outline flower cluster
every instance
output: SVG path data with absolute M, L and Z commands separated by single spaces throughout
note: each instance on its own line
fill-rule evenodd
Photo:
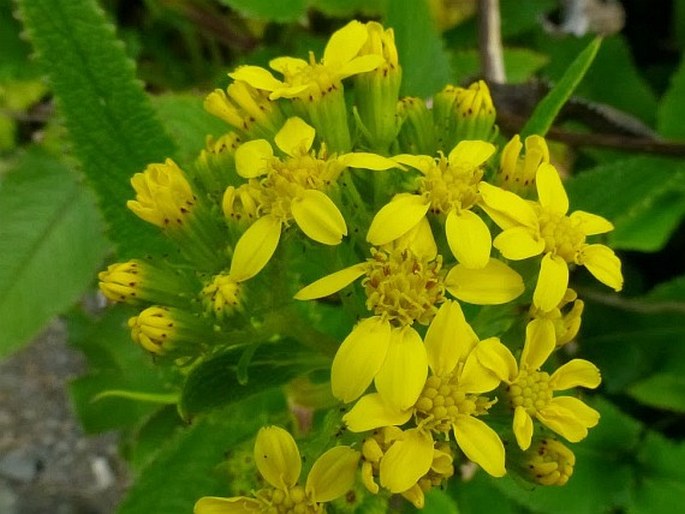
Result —
M 100 287 L 106 298 L 143 308 L 129 323 L 133 340 L 160 359 L 187 369 L 239 340 L 244 344 L 299 340 L 313 354 L 330 358 L 330 390 L 340 405 L 329 413 L 344 427 L 345 445 L 335 443 L 313 463 L 303 488 L 298 481 L 303 463 L 292 435 L 278 427 L 263 428 L 257 436 L 253 457 L 266 484 L 249 496 L 205 497 L 196 502 L 196 514 L 253 512 L 317 513 L 358 484 L 357 494 L 400 494 L 420 509 L 426 492 L 453 477 L 456 463 L 471 461 L 496 478 L 512 472 L 541 485 L 563 485 L 572 474 L 575 456 L 556 436 L 574 444 L 599 422 L 599 413 L 577 397 L 574 388 L 594 389 L 600 385 L 600 372 L 590 361 L 568 357 L 567 346 L 579 332 L 584 303 L 570 286 L 571 272 L 582 265 L 599 281 L 617 291 L 622 287 L 621 263 L 609 247 L 588 239 L 613 230 L 610 222 L 595 214 L 570 209 L 564 186 L 543 137 L 530 135 L 522 144 L 517 134 L 504 145 L 495 125 L 495 106 L 483 81 L 465 88 L 448 85 L 428 103 L 419 98 L 399 98 L 402 73 L 392 31 L 376 23 L 351 22 L 333 34 L 320 60 L 311 52 L 307 60 L 285 57 L 273 58 L 268 67 L 242 66 L 229 73 L 231 85 L 208 95 L 204 108 L 228 123 L 231 131 L 209 141 L 195 162 L 181 168 L 171 160 L 150 166 L 131 180 L 136 197 L 127 206 L 141 219 L 158 227 L 178 251 L 114 264 L 100 274 Z M 507 322 L 491 326 L 482 320 L 494 311 Z M 333 349 L 319 342 L 327 338 L 342 342 Z

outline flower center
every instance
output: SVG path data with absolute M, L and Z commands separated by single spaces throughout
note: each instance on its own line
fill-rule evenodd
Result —
M 553 389 L 549 386 L 550 376 L 548 373 L 540 371 L 529 371 L 522 369 L 514 382 L 507 388 L 510 401 L 513 408 L 520 406 L 524 407 L 529 414 L 533 415 L 538 411 L 548 405 L 553 396 Z
M 218 274 L 202 289 L 202 300 L 205 307 L 208 311 L 213 311 L 218 318 L 222 318 L 226 314 L 230 315 L 235 310 L 240 308 L 241 289 L 240 284 L 227 274 Z
M 443 377 L 433 375 L 428 378 L 421 394 L 415 405 L 417 417 L 422 420 L 427 420 L 427 428 L 440 432 L 449 432 L 458 415 L 482 415 L 493 404 L 484 397 L 468 393 L 461 390 L 454 374 Z
M 310 154 L 305 154 L 293 157 L 289 157 L 284 160 L 273 159 L 269 173 L 260 183 L 261 195 L 260 201 L 263 211 L 271 214 L 286 223 L 292 219 L 291 205 L 294 199 L 301 196 L 304 191 L 309 189 L 324 190 L 337 179 L 341 170 L 339 166 Z
M 574 222 L 567 216 L 551 213 L 547 211 L 543 211 L 539 213 L 540 228 L 541 235 L 545 242 L 545 252 L 554 252 L 561 257 L 567 262 L 576 262 L 576 256 L 580 250 L 585 241 L 586 236 L 580 228 L 579 224 Z
M 259 497 L 264 503 L 262 508 L 262 512 L 278 514 L 314 514 L 323 512 L 323 506 L 313 502 L 307 496 L 303 487 L 298 484 L 285 490 L 270 488 L 259 491 Z
M 483 171 L 480 167 L 456 166 L 451 166 L 443 155 L 428 171 L 420 180 L 420 191 L 429 198 L 431 204 L 430 211 L 436 213 L 445 213 L 455 209 L 470 209 L 478 199 L 478 185 L 483 175 Z
M 362 282 L 367 296 L 367 308 L 388 320 L 401 326 L 410 325 L 415 321 L 424 325 L 428 325 L 437 312 L 437 305 L 444 301 L 444 285 L 439 275 L 442 264 L 441 255 L 430 261 L 426 258 L 420 258 L 407 249 L 393 251 L 389 253 L 375 249 L 371 249 L 372 257 L 367 260 L 367 275 Z
M 340 82 L 337 78 L 337 70 L 332 70 L 324 65 L 316 62 L 314 55 L 310 51 L 309 61 L 309 65 L 301 67 L 295 71 L 288 69 L 284 70 L 284 80 L 291 88 L 306 85 L 310 87 L 297 95 L 301 98 L 308 98 L 313 101 L 315 93 L 321 96 L 336 89 L 336 82 Z

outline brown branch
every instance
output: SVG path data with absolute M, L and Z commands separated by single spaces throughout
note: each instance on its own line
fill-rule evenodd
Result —
M 506 81 L 501 34 L 501 21 L 499 0 L 478 0 L 479 26 L 479 50 L 482 74 L 488 83 L 505 83 Z

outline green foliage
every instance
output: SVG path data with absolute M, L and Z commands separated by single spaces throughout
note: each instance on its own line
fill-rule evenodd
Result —
M 672 442 L 656 433 L 652 432 L 645 437 L 638 454 L 638 459 L 643 465 L 640 474 L 637 478 L 634 498 L 631 511 L 640 514 L 666 514 L 678 511 L 685 493 L 685 472 L 682 464 L 685 457 L 685 444 Z
M 79 419 L 86 432 L 94 433 L 119 428 L 131 427 L 158 408 L 157 404 L 137 401 L 117 396 L 97 397 L 103 393 L 114 390 L 161 394 L 167 394 L 171 391 L 159 368 L 155 367 L 149 356 L 140 348 L 131 342 L 130 333 L 126 328 L 126 321 L 132 314 L 129 308 L 114 308 L 107 311 L 102 318 L 95 321 L 82 314 L 75 314 L 70 319 L 70 344 L 79 349 L 86 356 L 89 366 L 88 373 L 72 381 L 69 386 L 69 391 Z
M 282 0 L 278 2 L 274 2 L 270 0 L 220 0 L 220 2 L 235 9 L 242 14 L 247 17 L 265 21 L 284 22 L 292 22 L 297 20 L 304 15 L 307 5 L 307 0 Z
M 577 57 L 568 67 L 559 81 L 549 93 L 539 103 L 521 131 L 521 137 L 537 134 L 544 136 L 552 125 L 556 117 L 564 105 L 583 78 L 593 61 L 601 44 L 601 38 L 595 38 Z
M 403 71 L 401 95 L 411 96 L 426 97 L 435 93 L 450 82 L 451 73 L 448 55 L 443 47 L 443 43 L 430 16 L 426 0 L 411 1 L 391 0 L 385 19 L 385 24 L 394 29 L 396 42 L 399 58 Z
M 657 408 L 666 410 L 670 410 L 681 413 L 685 412 L 685 379 L 679 375 L 668 373 L 657 373 L 643 380 L 637 382 L 630 387 L 627 392 L 631 396 L 641 403 Z
M 657 251 L 664 246 L 685 215 L 685 164 L 680 160 L 639 156 L 603 165 L 585 172 L 568 182 L 567 187 L 573 209 L 584 210 L 602 215 L 614 223 L 615 229 L 608 237 L 614 248 L 646 251 Z
M 81 186 L 72 172 L 52 156 L 33 149 L 18 158 L 10 172 L 0 184 L 0 302 L 0 356 L 6 356 L 36 335 L 51 318 L 69 308 L 81 295 L 103 260 L 107 244 L 102 234 L 103 224 L 90 192 Z
M 128 59 L 122 46 L 115 36 L 114 29 L 94 0 L 77 0 L 66 2 L 55 0 L 19 0 L 19 11 L 40 63 L 47 74 L 70 137 L 74 153 L 80 160 L 85 174 L 98 195 L 99 204 L 109 227 L 109 236 L 122 252 L 156 249 L 161 245 L 152 229 L 141 229 L 134 216 L 126 210 L 124 203 L 134 195 L 129 185 L 130 177 L 151 162 L 160 161 L 174 152 L 174 146 L 155 116 L 141 85 L 134 77 L 134 64 Z
M 282 385 L 311 368 L 313 364 L 312 355 L 298 350 L 296 341 L 284 339 L 278 342 L 232 348 L 216 355 L 201 363 L 192 370 L 185 381 L 179 403 L 179 409 L 184 419 L 191 419 L 196 415 L 207 410 L 234 403 L 258 393 L 265 389 Z
M 659 106 L 658 115 L 658 127 L 661 134 L 667 137 L 678 139 L 685 139 L 685 128 L 683 122 L 683 118 L 685 115 L 685 58 L 683 58 L 678 69 L 672 76 L 670 87 Z
M 505 70 L 508 83 L 520 83 L 525 82 L 534 78 L 535 73 L 547 63 L 549 59 L 545 54 L 524 48 L 505 48 L 503 51 Z M 479 76 L 480 70 L 479 53 L 476 49 L 454 52 L 452 60 L 452 66 L 455 71 L 455 82 L 461 84 L 474 80 L 474 78 Z
M 260 395 L 195 420 L 192 425 L 176 432 L 172 437 L 157 441 L 161 447 L 153 460 L 141 470 L 140 477 L 130 490 L 126 498 L 117 510 L 117 514 L 148 514 L 154 512 L 169 514 L 185 514 L 192 512 L 194 503 L 204 495 L 229 495 L 227 488 L 227 477 L 218 472 L 218 467 L 226 457 L 226 452 L 244 441 L 252 439 L 260 427 L 276 420 L 270 418 L 268 413 L 281 411 L 284 407 L 283 397 L 279 392 L 268 391 Z

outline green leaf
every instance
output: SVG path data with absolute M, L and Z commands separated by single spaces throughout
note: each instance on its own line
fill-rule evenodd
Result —
M 178 149 L 174 156 L 178 162 L 192 162 L 204 147 L 207 135 L 219 136 L 230 131 L 230 126 L 218 118 L 209 114 L 204 110 L 203 103 L 204 97 L 188 94 L 169 94 L 153 98 L 153 103 L 161 120 L 177 144 Z
M 433 488 L 425 495 L 425 507 L 420 511 L 426 514 L 460 514 L 455 501 L 442 490 Z
M 652 157 L 638 156 L 600 166 L 579 175 L 567 183 L 567 188 L 571 202 L 572 210 L 580 209 L 604 216 L 615 224 L 615 230 L 609 234 L 609 241 L 614 248 L 647 251 L 656 251 L 662 248 L 685 215 L 685 163 L 680 160 Z
M 232 348 L 214 356 L 196 366 L 188 375 L 181 394 L 179 409 L 184 419 L 190 419 L 199 413 L 236 402 L 270 388 L 283 384 L 313 368 L 312 355 L 301 351 L 295 340 L 283 339 L 277 342 L 261 344 L 256 349 L 252 346 Z M 245 356 L 248 351 L 254 354 L 246 356 L 250 364 L 245 368 Z
M 341 17 L 351 17 L 360 12 L 366 16 L 382 15 L 385 11 L 387 0 L 310 0 L 310 5 L 315 8 L 330 16 Z
M 39 60 L 48 77 L 73 145 L 73 151 L 83 165 L 83 170 L 96 192 L 109 228 L 110 239 L 125 253 L 136 255 L 159 248 L 161 239 L 157 231 L 136 219 L 125 207 L 126 201 L 135 195 L 129 183 L 131 175 L 142 170 L 149 163 L 162 160 L 174 152 L 174 145 L 164 131 L 143 91 L 142 84 L 135 79 L 133 63 L 129 60 L 121 43 L 116 39 L 112 25 L 106 20 L 103 12 L 94 0 L 18 0 L 19 12 Z
M 50 156 L 36 150 L 32 150 L 20 157 L 13 169 L 0 184 L 0 300 L 0 357 L 14 351 L 37 334 L 50 319 L 68 309 L 80 296 L 90 283 L 95 272 L 102 262 L 108 245 L 103 235 L 103 225 L 91 193 L 78 182 L 70 170 Z
M 544 97 L 536 107 L 531 117 L 521 131 L 521 138 L 533 134 L 538 134 L 544 136 L 552 125 L 556 117 L 564 105 L 583 78 L 593 61 L 601 44 L 601 38 L 595 38 L 578 56 L 570 65 L 555 87 Z
M 685 139 L 685 126 L 682 121 L 685 116 L 685 56 L 683 56 L 679 67 L 671 78 L 670 86 L 663 98 L 661 102 L 657 113 L 658 117 L 658 127 L 660 134 L 666 137 L 681 139 Z
M 423 97 L 427 97 L 441 90 L 449 81 L 451 76 L 450 65 L 447 53 L 443 47 L 443 42 L 431 18 L 426 0 L 405 1 L 401 0 L 389 0 L 385 23 L 386 27 L 393 27 L 399 58 L 399 62 L 402 68 L 402 84 L 400 94 L 405 95 Z
M 657 408 L 681 413 L 685 413 L 685 379 L 681 376 L 668 373 L 659 373 L 638 382 L 631 386 L 628 390 L 628 394 L 643 404 Z
M 272 0 L 220 0 L 221 3 L 236 10 L 245 17 L 265 21 L 271 21 L 283 23 L 288 22 L 294 22 L 306 14 L 307 0 L 279 0 L 277 3 Z
M 679 303 L 685 307 L 685 275 L 681 275 L 681 276 L 660 284 L 653 288 L 647 296 L 648 299 L 654 301 L 671 301 Z
M 682 464 L 685 460 L 685 442 L 675 443 L 654 432 L 649 432 L 641 445 L 638 457 L 643 466 L 640 471 L 633 498 L 633 504 L 629 512 L 636 514 L 669 514 L 680 511 L 682 507 L 682 500 L 685 496 L 685 468 Z
M 126 328 L 126 321 L 133 313 L 131 309 L 125 306 L 119 305 L 108 310 L 101 319 L 93 320 L 81 314 L 74 314 L 69 319 L 70 343 L 84 353 L 88 361 L 89 369 L 88 373 L 72 381 L 69 386 L 69 392 L 77 414 L 85 431 L 89 433 L 94 433 L 117 428 L 130 427 L 135 425 L 158 408 L 158 404 L 110 395 L 102 398 L 102 394 L 108 391 L 119 390 L 160 395 L 169 394 L 167 381 L 163 379 L 160 368 L 155 366 L 149 355 L 131 341 L 129 332 Z
M 593 64 L 577 88 L 576 95 L 591 101 L 606 104 L 636 116 L 643 121 L 651 125 L 654 121 L 657 104 L 656 96 L 636 65 L 632 57 L 630 44 L 620 34 L 604 38 Z M 555 82 L 560 79 L 579 52 L 591 41 L 590 37 L 578 38 L 573 37 L 559 38 L 552 38 L 546 33 L 541 32 L 537 42 L 538 50 L 549 55 L 549 65 L 541 72 Z
M 576 463 L 573 475 L 564 487 L 538 487 L 527 490 L 509 477 L 493 481 L 496 487 L 513 500 L 535 512 L 554 514 L 562 512 L 566 514 L 595 514 L 617 511 L 626 503 L 634 476 L 633 460 L 642 428 L 640 424 L 617 409 L 614 405 L 602 400 L 596 400 L 593 405 L 601 414 L 600 424 L 591 430 L 588 437 L 579 443 L 568 446 L 576 455 Z
M 176 514 L 187 514 L 192 512 L 194 503 L 202 496 L 231 496 L 226 477 L 219 473 L 217 468 L 225 459 L 226 452 L 237 447 L 240 443 L 253 438 L 260 427 L 274 421 L 273 412 L 285 411 L 285 401 L 279 392 L 271 391 L 198 419 L 191 425 L 166 441 L 159 441 L 161 448 L 154 459 L 144 468 L 116 512 L 118 514 L 148 514 L 153 513 Z
M 505 69 L 508 84 L 525 82 L 531 79 L 537 71 L 547 63 L 549 59 L 546 55 L 529 49 L 521 48 L 504 48 L 503 53 Z M 455 71 L 454 80 L 455 83 L 464 84 L 469 80 L 473 80 L 480 75 L 480 58 L 477 49 L 455 52 L 452 57 L 452 67 Z
M 582 344 L 583 356 L 593 362 L 602 370 L 603 386 L 609 393 L 622 394 L 633 384 L 654 374 L 667 373 L 678 375 L 685 375 L 685 344 L 675 344 L 685 340 L 685 329 L 682 311 L 663 309 L 661 305 L 643 298 L 624 300 L 625 305 L 611 306 L 600 304 L 587 297 L 580 342 Z

